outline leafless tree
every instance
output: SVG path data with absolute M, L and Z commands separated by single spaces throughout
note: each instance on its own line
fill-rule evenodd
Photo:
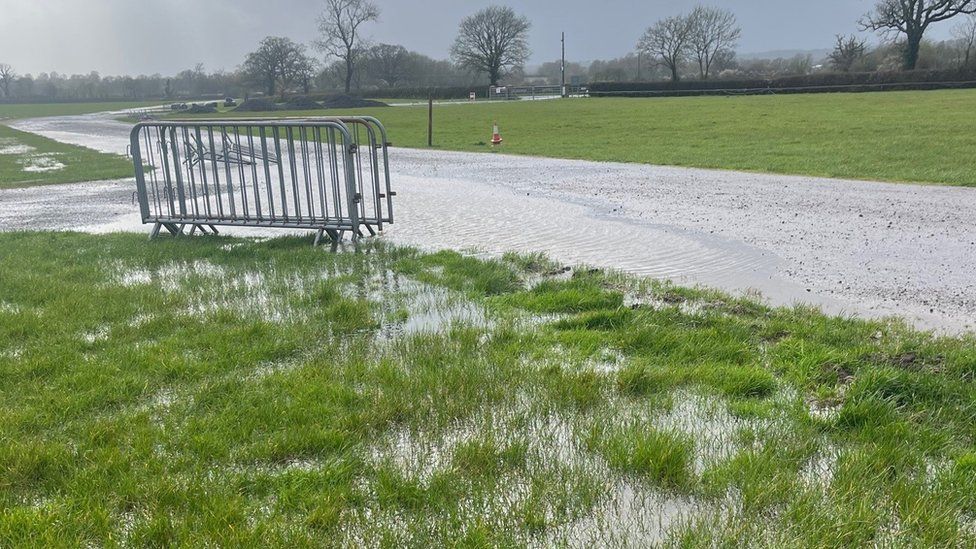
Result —
M 866 54 L 866 41 L 860 39 L 854 35 L 847 37 L 840 35 L 836 35 L 836 43 L 833 50 L 827 57 L 835 69 L 844 72 L 850 72 L 854 64 Z
M 313 86 L 316 77 L 320 69 L 318 61 L 312 57 L 303 53 L 298 59 L 294 66 L 295 74 L 295 80 L 302 88 L 303 94 L 309 95 Z
M 691 34 L 690 18 L 686 16 L 673 16 L 657 22 L 647 30 L 637 45 L 638 50 L 652 55 L 659 59 L 659 64 L 663 65 L 671 72 L 672 82 L 680 82 L 680 69 L 686 57 Z
M 408 67 L 410 56 L 409 52 L 402 46 L 386 44 L 377 44 L 369 49 L 367 56 L 368 57 L 369 71 L 372 76 L 382 81 L 387 86 L 393 88 L 403 79 Z
M 9 98 L 11 93 L 10 91 L 10 87 L 17 75 L 11 65 L 4 63 L 0 63 L 0 87 L 3 91 L 5 97 Z
M 316 41 L 316 47 L 328 55 L 342 61 L 345 67 L 345 90 L 348 94 L 351 89 L 355 67 L 364 50 L 359 32 L 361 26 L 366 23 L 376 21 L 380 14 L 379 8 L 369 0 L 326 0 L 324 11 L 319 20 L 320 39 Z
M 505 70 L 523 66 L 530 53 L 527 37 L 532 24 L 526 17 L 517 15 L 510 7 L 491 6 L 462 20 L 459 30 L 451 51 L 452 58 L 458 66 L 477 72 L 487 74 L 493 86 L 498 84 Z
M 922 40 L 926 31 L 932 24 L 948 20 L 961 14 L 976 14 L 976 0 L 877 0 L 874 10 L 863 17 L 861 21 L 862 30 L 878 31 L 884 34 L 904 35 L 906 41 L 903 53 L 903 69 L 912 71 L 917 67 Z
M 290 38 L 276 37 L 267 37 L 261 41 L 257 50 L 248 55 L 242 68 L 250 79 L 263 85 L 269 96 L 273 96 L 279 90 L 283 93 L 291 83 L 295 82 L 299 74 L 299 69 L 308 57 L 304 54 L 305 47 L 295 43 Z
M 716 58 L 720 57 L 723 52 L 734 51 L 741 34 L 741 29 L 738 25 L 735 15 L 731 11 L 711 7 L 697 6 L 688 17 L 688 23 L 690 27 L 688 46 L 689 50 L 698 63 L 701 78 L 705 81 L 709 78 L 712 66 Z
M 968 67 L 973 60 L 973 57 L 976 52 L 976 15 L 970 15 L 965 21 L 956 26 L 953 30 L 953 35 L 959 42 L 961 48 L 964 52 L 964 60 L 962 64 L 963 67 Z

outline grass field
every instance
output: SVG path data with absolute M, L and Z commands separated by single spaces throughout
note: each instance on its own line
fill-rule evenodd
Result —
M 0 547 L 339 545 L 396 546 L 643 545 L 654 541 L 687 547 L 973 546 L 976 542 L 976 340 L 932 338 L 895 324 L 827 318 L 807 309 L 768 309 L 753 302 L 585 269 L 566 271 L 538 256 L 482 261 L 448 252 L 430 255 L 371 242 L 336 254 L 313 249 L 309 239 L 286 238 L 257 242 L 216 237 L 146 240 L 140 235 L 89 236 L 69 233 L 0 233 Z
M 643 99 L 587 99 L 446 105 L 435 107 L 435 148 L 464 151 L 488 151 L 492 122 L 498 120 L 506 143 L 499 150 L 506 153 L 604 161 L 616 161 L 860 179 L 976 186 L 976 170 L 971 162 L 976 145 L 976 125 L 971 114 L 976 111 L 976 90 L 951 91 Z M 362 111 L 382 118 L 397 146 L 426 147 L 427 107 L 399 107 Z M 332 114 L 327 111 L 274 113 L 284 116 Z
M 84 103 L 66 103 L 8 104 L 0 103 L 0 120 L 10 120 L 51 116 L 77 115 L 144 107 L 161 104 L 159 100 L 155 102 L 106 102 Z
M 34 134 L 19 131 L 0 124 L 0 189 L 54 184 L 113 179 L 132 177 L 133 164 L 121 156 L 103 153 L 86 148 L 62 143 Z

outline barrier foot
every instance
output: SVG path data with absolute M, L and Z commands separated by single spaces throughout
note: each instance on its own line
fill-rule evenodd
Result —
M 211 224 L 209 225 L 208 225 L 211 230 L 213 235 L 218 235 L 220 234 L 215 225 Z
M 318 247 L 324 234 L 324 229 L 319 229 L 316 234 L 313 244 L 314 247 Z
M 162 224 L 157 222 L 158 223 L 155 223 L 151 232 L 149 236 L 149 240 L 151 240 L 155 239 L 158 235 L 162 227 Z

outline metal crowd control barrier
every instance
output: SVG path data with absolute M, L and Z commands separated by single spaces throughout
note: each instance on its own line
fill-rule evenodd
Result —
M 217 233 L 217 226 L 233 226 L 307 229 L 317 231 L 316 244 L 325 236 L 338 243 L 348 231 L 354 240 L 367 233 L 374 235 L 393 222 L 393 195 L 390 179 L 387 135 L 384 126 L 374 117 L 330 117 L 326 118 L 151 121 L 138 123 L 131 132 L 131 150 L 143 223 L 154 224 L 150 239 L 164 229 L 177 236 L 186 230 Z

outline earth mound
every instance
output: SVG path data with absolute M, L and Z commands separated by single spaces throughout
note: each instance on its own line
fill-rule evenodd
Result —
M 325 108 L 334 109 L 366 108 L 377 107 L 387 107 L 387 104 L 379 101 L 358 98 L 345 95 L 338 95 L 327 98 L 323 103 Z
M 289 110 L 311 110 L 323 108 L 322 105 L 307 97 L 295 97 L 289 99 L 283 107 Z
M 278 109 L 277 105 L 268 99 L 260 98 L 246 100 L 234 109 L 235 112 L 271 112 Z
M 215 104 L 193 104 L 187 109 L 181 112 L 188 114 L 211 114 L 217 112 L 217 108 Z

